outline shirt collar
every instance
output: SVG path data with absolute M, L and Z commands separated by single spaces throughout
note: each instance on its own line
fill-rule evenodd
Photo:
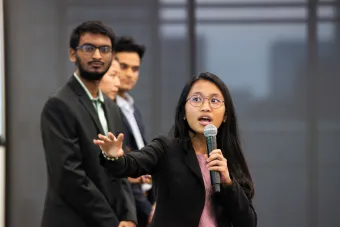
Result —
M 133 110 L 134 109 L 133 104 L 134 106 L 134 100 L 130 94 L 126 93 L 125 94 L 126 99 L 118 95 L 117 94 L 116 100 L 117 104 L 120 108 L 131 109 Z
M 93 97 L 85 85 L 81 80 L 76 73 L 77 72 L 74 72 L 74 76 L 83 88 L 90 99 L 92 101 L 99 101 L 103 103 L 104 103 L 104 97 L 100 89 L 99 88 L 98 95 L 96 98 L 93 98 Z

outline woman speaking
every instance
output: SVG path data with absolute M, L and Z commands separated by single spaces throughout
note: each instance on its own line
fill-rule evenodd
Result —
M 235 109 L 229 92 L 225 84 L 216 76 L 207 72 L 195 77 L 184 87 L 177 105 L 173 135 L 168 137 L 162 136 L 156 138 L 149 144 L 137 152 L 130 152 L 125 155 L 122 149 L 123 134 L 118 135 L 117 139 L 111 132 L 108 136 L 100 135 L 93 142 L 102 148 L 101 161 L 102 165 L 113 175 L 117 177 L 137 177 L 148 174 L 152 175 L 153 183 L 156 187 L 157 205 L 151 226 L 160 227 L 257 227 L 257 217 L 251 201 L 254 195 L 254 187 L 248 167 L 240 146 Z M 208 154 L 206 139 L 204 135 L 204 127 L 212 123 L 218 130 L 216 138 L 217 148 Z M 217 171 L 220 176 L 221 189 L 219 193 L 213 193 L 209 171 Z

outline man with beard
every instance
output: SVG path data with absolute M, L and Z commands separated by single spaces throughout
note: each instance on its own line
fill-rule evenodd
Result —
M 42 223 L 42 227 L 134 227 L 136 222 L 136 215 L 131 192 L 124 188 L 122 184 L 128 184 L 125 179 L 119 179 L 111 177 L 101 166 L 99 160 L 100 149 L 91 142 L 100 133 L 106 134 L 110 131 L 117 135 L 123 131 L 119 109 L 114 102 L 102 94 L 99 88 L 100 80 L 110 67 L 114 55 L 113 51 L 115 40 L 115 36 L 112 30 L 98 21 L 89 21 L 83 23 L 74 29 L 71 35 L 69 54 L 70 60 L 76 64 L 76 70 L 66 84 L 62 87 L 45 103 L 41 117 L 41 131 L 48 173 L 48 184 Z

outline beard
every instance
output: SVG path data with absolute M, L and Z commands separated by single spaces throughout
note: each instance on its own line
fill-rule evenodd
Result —
M 79 57 L 80 56 L 76 56 L 76 65 L 78 66 L 79 72 L 81 77 L 89 81 L 97 81 L 102 79 L 102 78 L 109 69 L 111 64 L 108 65 L 107 68 L 103 68 L 105 69 L 101 72 L 90 72 L 87 70 L 85 68 L 83 63 Z

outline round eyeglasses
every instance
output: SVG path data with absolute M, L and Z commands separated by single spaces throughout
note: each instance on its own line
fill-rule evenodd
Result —
M 107 54 L 112 52 L 112 47 L 110 46 L 96 46 L 92 44 L 84 44 L 75 48 L 78 50 L 79 50 L 83 51 L 85 54 L 92 55 L 93 55 L 98 48 L 100 53 L 101 54 Z
M 219 108 L 224 104 L 224 100 L 221 99 L 221 98 L 214 96 L 209 98 L 201 96 L 202 95 L 194 95 L 190 97 L 185 101 L 189 101 L 192 106 L 197 107 L 201 107 L 206 99 L 208 100 L 210 107 L 215 109 Z

